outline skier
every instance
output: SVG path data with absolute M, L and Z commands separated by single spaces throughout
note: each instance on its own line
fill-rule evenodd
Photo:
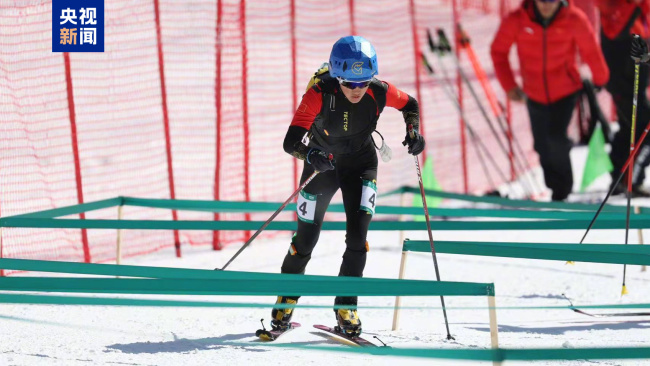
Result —
M 632 34 L 638 34 L 643 39 L 648 39 L 650 35 L 648 28 L 648 17 L 650 13 L 650 0 L 598 0 L 596 4 L 600 12 L 601 32 L 601 47 L 606 61 L 611 72 L 611 76 L 606 86 L 607 90 L 612 96 L 618 117 L 619 129 L 612 142 L 610 155 L 614 168 L 612 172 L 612 185 L 615 183 L 629 155 L 632 110 L 634 89 L 634 61 L 629 57 Z M 635 133 L 635 140 L 638 140 L 650 118 L 650 104 L 646 95 L 649 78 L 648 67 L 640 67 L 638 94 L 637 117 L 638 122 Z M 650 163 L 650 139 L 646 141 L 637 153 L 633 170 L 632 197 L 650 197 L 650 193 L 641 187 L 645 178 L 645 169 Z M 621 194 L 626 191 L 627 179 L 622 179 L 618 186 L 614 187 L 613 194 Z
M 407 128 L 404 144 L 408 146 L 408 153 L 418 155 L 425 149 L 425 140 L 419 133 L 419 110 L 417 100 L 387 82 L 376 79 L 378 67 L 375 49 L 368 40 L 359 36 L 349 36 L 339 39 L 333 46 L 328 64 L 315 75 L 298 108 L 288 129 L 283 146 L 287 153 L 304 162 L 301 183 L 316 171 L 320 173 L 300 192 L 297 204 L 297 229 L 281 268 L 282 273 L 303 274 L 318 240 L 325 212 L 335 192 L 341 188 L 346 217 L 346 247 L 338 276 L 362 277 L 369 248 L 366 238 L 369 225 L 375 211 L 378 158 L 371 135 L 385 106 L 393 107 L 401 111 Z M 334 309 L 340 331 L 349 336 L 358 336 L 361 332 L 361 322 L 356 309 L 357 297 L 340 297 L 335 298 L 335 305 L 345 306 L 340 309 Z M 289 327 L 293 308 L 273 309 L 271 325 L 275 329 L 285 329 Z M 278 296 L 276 304 L 297 304 L 298 297 Z
M 602 87 L 608 80 L 609 72 L 596 41 L 594 31 L 583 12 L 564 0 L 523 0 L 521 7 L 511 13 L 502 21 L 491 46 L 491 55 L 497 77 L 509 99 L 518 102 L 526 102 L 529 114 L 535 149 L 539 156 L 546 184 L 552 191 L 552 201 L 564 201 L 572 191 L 573 178 L 570 154 L 572 143 L 567 135 L 567 130 L 577 99 L 577 92 L 584 87 L 576 65 L 576 47 L 582 59 L 590 68 L 593 76 L 593 84 L 597 87 Z M 517 84 L 509 62 L 509 50 L 516 42 L 523 83 L 523 90 Z

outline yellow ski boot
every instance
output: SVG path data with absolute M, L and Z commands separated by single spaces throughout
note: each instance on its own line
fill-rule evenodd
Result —
M 339 309 L 335 311 L 338 325 L 334 328 L 338 331 L 348 336 L 352 337 L 356 337 L 360 336 L 362 329 L 361 322 L 356 309 Z

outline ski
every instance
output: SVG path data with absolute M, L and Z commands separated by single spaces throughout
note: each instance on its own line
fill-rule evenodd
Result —
M 646 312 L 626 313 L 596 313 L 598 314 L 589 313 L 574 307 L 570 307 L 571 310 L 577 313 L 585 315 L 592 317 L 621 317 L 632 316 L 630 317 L 637 316 L 650 316 L 650 312 Z
M 289 327 L 285 329 L 273 329 L 267 330 L 264 326 L 262 319 L 262 329 L 258 329 L 255 334 L 260 340 L 268 342 L 274 341 L 284 334 L 292 330 L 301 326 L 300 323 L 291 322 Z
M 361 347 L 379 347 L 371 342 L 361 337 L 356 336 L 356 337 L 349 336 L 337 330 L 338 326 L 334 328 L 328 326 L 322 325 L 312 325 L 317 329 L 334 335 L 348 341 L 343 344 L 354 345 Z M 347 343 L 349 342 L 353 344 Z
M 605 317 L 614 317 L 637 316 L 650 316 L 650 312 L 641 312 L 619 313 L 595 313 L 597 314 L 587 312 L 582 310 L 575 307 L 570 299 L 564 294 L 561 295 L 570 303 L 569 309 L 577 313 L 592 317 L 598 317 L 596 318 Z

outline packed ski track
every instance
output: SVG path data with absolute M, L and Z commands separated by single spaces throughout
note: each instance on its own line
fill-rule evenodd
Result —
M 366 365 L 393 365 L 406 362 L 410 365 L 492 364 L 490 362 L 405 358 L 307 350 L 308 346 L 351 347 L 312 327 L 314 323 L 335 326 L 332 297 L 302 297 L 299 304 L 323 305 L 329 308 L 298 308 L 292 320 L 303 324 L 271 344 L 262 342 L 254 335 L 263 317 L 268 328 L 271 308 L 191 308 L 25 305 L 0 304 L 1 321 L 0 365 L 322 365 L 343 364 Z M 627 283 L 629 294 L 621 297 L 623 266 L 580 262 L 570 265 L 565 262 L 442 254 L 438 254 L 441 277 L 444 281 L 491 282 L 495 283 L 497 307 L 540 307 L 569 305 L 564 294 L 578 307 L 584 305 L 650 302 L 650 272 L 642 272 L 640 266 L 627 266 Z M 490 343 L 487 303 L 486 297 L 446 297 L 450 332 L 456 339 L 448 342 L 439 297 L 403 297 L 399 329 L 392 331 L 394 297 L 360 297 L 359 314 L 363 324 L 363 337 L 378 345 L 377 337 L 391 347 L 404 348 L 489 349 Z M 504 348 L 562 348 L 648 346 L 650 341 L 650 317 L 590 317 L 567 309 L 501 309 L 497 311 L 500 346 Z M 185 245 L 180 259 L 170 250 L 126 260 L 126 264 L 206 269 L 220 267 L 240 248 L 232 244 L 221 251 L 213 251 L 207 246 L 192 247 Z M 434 240 L 462 240 L 578 243 L 584 232 L 576 230 L 552 231 L 434 231 Z M 289 233 L 280 233 L 273 238 L 256 241 L 233 262 L 228 270 L 278 273 L 289 242 Z M 371 231 L 368 238 L 370 249 L 364 276 L 397 279 L 401 255 L 400 233 Z M 337 275 L 345 245 L 343 232 L 323 232 L 307 269 L 308 274 Z M 434 280 L 435 276 L 431 253 L 408 253 L 405 278 Z M 274 297 L 176 296 L 144 296 L 140 298 L 153 298 L 273 304 Z M 650 364 L 644 360 L 540 361 L 536 365 L 635 365 Z M 624 243 L 624 230 L 593 230 L 585 243 Z M 583 149 L 573 151 L 577 186 L 582 173 Z M 407 239 L 428 240 L 427 232 L 406 232 Z M 606 189 L 610 179 L 604 177 L 592 189 L 597 192 Z M 589 309 L 593 313 L 634 312 L 638 310 Z M 630 244 L 638 244 L 637 230 L 630 231 Z M 635 199 L 632 203 L 650 206 L 650 200 Z M 278 344 L 296 346 L 292 348 L 277 347 Z M 522 363 L 506 361 L 505 365 L 517 365 Z M 584 195 L 574 195 L 571 199 L 580 199 Z M 14 275 L 39 275 L 34 272 Z M 620 197 L 613 202 L 625 203 Z M 446 201 L 445 206 L 457 205 Z

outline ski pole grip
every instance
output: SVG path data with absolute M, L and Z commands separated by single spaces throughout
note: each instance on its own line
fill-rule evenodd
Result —
M 444 30 L 441 28 L 437 28 L 437 33 L 439 37 L 439 47 L 441 51 L 446 52 L 451 52 L 451 46 L 447 37 Z
M 411 139 L 413 139 L 415 138 L 415 134 L 413 129 L 413 125 L 412 124 L 408 124 L 407 127 L 408 134 Z M 408 139 L 405 138 L 403 142 L 402 140 L 402 145 L 405 146 L 408 144 Z
M 463 47 L 468 46 L 469 46 L 470 42 L 469 36 L 467 34 L 461 26 L 461 25 L 459 22 L 457 25 L 458 32 L 459 42 Z
M 438 50 L 442 51 L 440 48 L 439 50 L 437 46 L 436 46 L 432 36 L 431 32 L 429 28 L 427 28 L 427 37 L 429 48 L 432 52 L 436 50 Z

